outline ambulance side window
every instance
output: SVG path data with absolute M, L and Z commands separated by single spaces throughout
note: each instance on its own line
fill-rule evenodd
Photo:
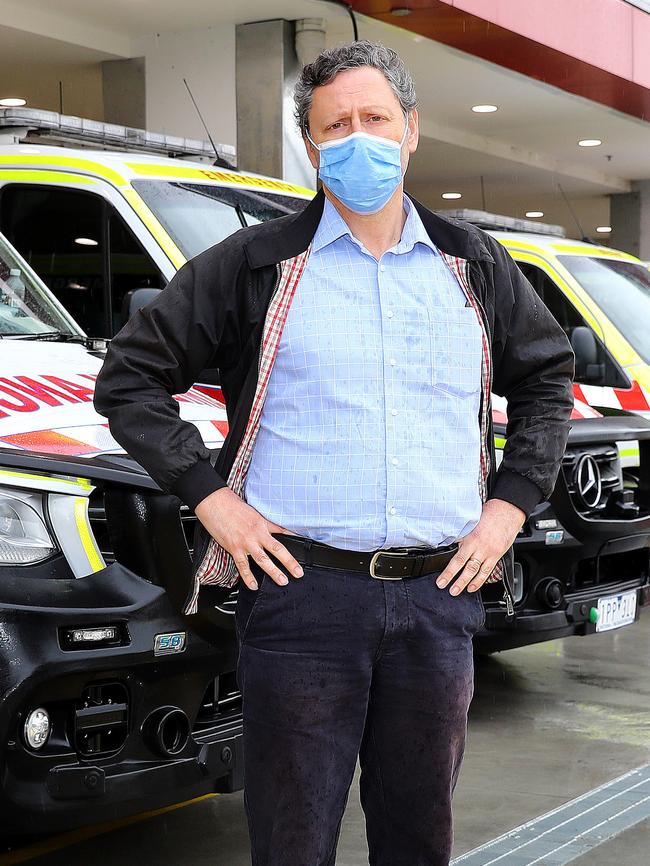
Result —
M 110 203 L 98 195 L 56 186 L 11 184 L 4 187 L 0 194 L 0 228 L 89 336 L 110 337 L 124 325 L 123 307 L 125 295 L 131 290 L 139 288 L 164 288 L 166 281 L 130 229 Z
M 93 336 L 104 336 L 106 327 L 105 300 L 107 286 L 104 259 L 102 251 L 102 222 L 103 202 L 101 198 L 53 186 L 11 184 L 3 188 L 0 203 L 0 228 L 59 300 L 87 333 Z
M 518 266 L 570 339 L 575 327 L 590 327 L 585 320 L 551 278 L 540 268 L 531 264 L 518 261 Z M 629 387 L 629 383 L 624 375 L 610 354 L 595 335 L 598 348 L 598 356 L 597 360 L 601 372 L 596 378 L 592 377 L 588 379 L 583 378 L 577 369 L 575 379 L 576 383 L 612 387 Z

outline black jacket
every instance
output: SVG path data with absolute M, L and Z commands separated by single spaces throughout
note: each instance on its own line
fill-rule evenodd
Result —
M 247 422 L 256 386 L 260 345 L 266 310 L 278 281 L 279 263 L 306 251 L 320 220 L 324 198 L 321 190 L 303 211 L 240 230 L 186 262 L 156 299 L 134 315 L 113 339 L 96 383 L 94 402 L 96 410 L 107 417 L 112 436 L 144 467 L 164 491 L 174 493 L 191 508 L 225 484 Z M 503 246 L 482 230 L 463 222 L 437 215 L 413 200 L 431 240 L 444 252 L 469 260 L 469 285 L 480 302 L 492 346 L 493 392 L 508 399 L 507 441 L 501 465 L 496 472 L 491 417 L 488 430 L 491 459 L 487 495 L 519 506 L 527 514 L 552 492 L 566 443 L 573 400 L 572 387 L 574 356 L 566 336 Z M 186 391 L 206 368 L 219 368 L 230 430 L 213 466 L 196 426 L 179 418 L 178 405 L 171 395 Z

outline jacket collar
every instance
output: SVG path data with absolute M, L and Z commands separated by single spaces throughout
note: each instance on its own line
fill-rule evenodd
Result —
M 293 258 L 306 250 L 313 238 L 321 218 L 325 199 L 321 188 L 303 211 L 256 225 L 243 245 L 249 266 L 254 269 L 263 267 Z M 473 225 L 434 213 L 409 194 L 429 236 L 438 249 L 448 254 L 466 259 L 482 260 L 494 263 L 494 259 L 482 237 L 483 233 Z

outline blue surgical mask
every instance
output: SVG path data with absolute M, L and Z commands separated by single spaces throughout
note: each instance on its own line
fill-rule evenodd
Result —
M 386 205 L 402 180 L 401 150 L 409 129 L 407 115 L 404 133 L 400 142 L 362 132 L 355 132 L 343 138 L 325 142 L 317 146 L 307 131 L 307 137 L 320 154 L 319 175 L 322 182 L 338 200 L 355 213 L 370 214 L 378 212 Z

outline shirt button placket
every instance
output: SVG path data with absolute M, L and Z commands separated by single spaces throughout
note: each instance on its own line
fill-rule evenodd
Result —
M 392 519 L 399 513 L 395 503 L 399 487 L 397 474 L 398 458 L 394 456 L 397 438 L 396 423 L 393 418 L 397 413 L 396 409 L 388 409 L 396 404 L 396 396 L 394 392 L 395 373 L 387 370 L 385 377 L 385 413 L 387 480 L 387 546 L 394 546 L 395 528 L 392 524 Z M 383 330 L 384 338 L 384 350 L 388 358 L 388 363 L 391 368 L 395 368 L 397 364 L 397 359 L 392 353 L 395 348 L 395 341 L 396 335 L 399 331 L 395 318 L 395 310 L 390 308 L 385 309 L 383 304 L 385 326 Z M 389 305 L 394 303 L 395 291 L 391 292 L 390 276 L 386 274 L 386 267 L 383 263 L 379 265 L 379 273 L 380 297 L 383 302 L 386 293 Z

